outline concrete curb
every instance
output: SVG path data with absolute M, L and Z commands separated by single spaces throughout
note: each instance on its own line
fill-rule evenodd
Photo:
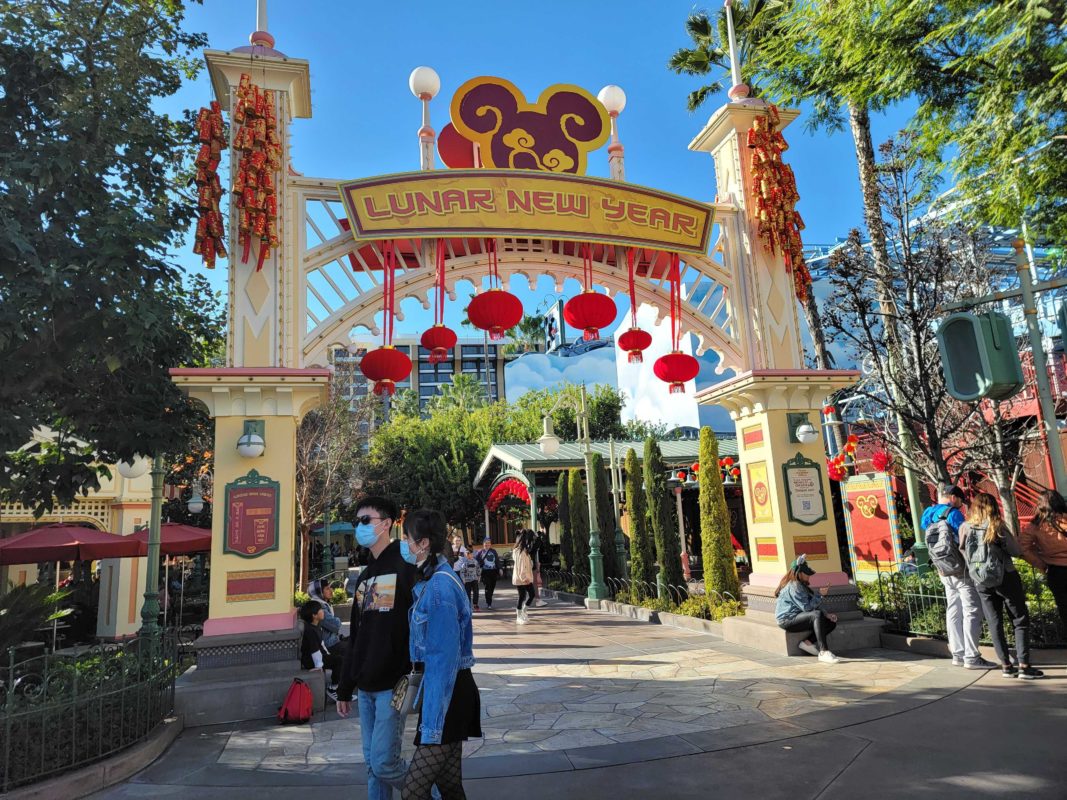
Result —
M 589 601 L 583 596 L 546 589 L 540 590 L 544 596 L 585 606 L 591 610 L 604 612 L 636 621 L 705 633 L 719 638 L 723 637 L 722 623 L 720 622 L 666 612 L 660 612 L 644 607 L 607 600 Z
M 85 797 L 126 780 L 152 763 L 173 743 L 184 728 L 182 718 L 178 716 L 166 719 L 149 738 L 106 759 L 50 779 L 13 790 L 0 795 L 5 800 L 52 800 L 59 797 L 68 800 Z
M 881 647 L 912 653 L 923 656 L 949 659 L 951 655 L 946 641 L 931 637 L 919 636 L 912 636 L 882 631 L 881 638 Z M 1031 662 L 1036 666 L 1063 665 L 1067 660 L 1067 650 L 1060 648 L 1035 649 L 1031 648 Z M 980 646 L 981 656 L 994 663 L 999 663 L 994 650 L 991 646 Z

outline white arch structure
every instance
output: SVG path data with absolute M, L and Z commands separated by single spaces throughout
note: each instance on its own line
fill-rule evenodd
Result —
M 294 320 L 306 319 L 306 330 L 299 348 L 302 366 L 326 366 L 330 349 L 349 345 L 349 332 L 356 327 L 378 334 L 376 316 L 382 312 L 381 276 L 368 266 L 355 248 L 351 234 L 341 226 L 344 213 L 332 181 L 297 178 L 289 182 L 304 221 L 298 246 L 301 284 L 293 301 L 303 305 L 294 310 Z M 744 326 L 738 322 L 739 288 L 733 266 L 738 258 L 738 210 L 731 205 L 714 204 L 715 219 L 711 256 L 683 255 L 681 265 L 683 292 L 681 328 L 697 338 L 699 354 L 710 350 L 718 356 L 718 372 L 743 369 L 746 361 L 743 355 Z M 499 273 L 506 284 L 512 276 L 522 276 L 533 285 L 542 274 L 551 277 L 559 292 L 567 278 L 582 280 L 581 257 L 562 251 L 553 240 L 503 237 L 498 240 Z M 480 292 L 489 264 L 479 239 L 448 240 L 447 287 L 454 301 L 457 282 L 468 281 Z M 433 265 L 418 247 L 413 247 L 418 267 L 402 263 L 396 277 L 396 300 L 413 298 L 429 309 L 435 277 Z M 670 299 L 666 268 L 635 279 L 637 302 L 655 306 L 662 317 Z M 626 266 L 602 260 L 593 262 L 596 285 L 612 296 L 629 292 Z M 363 268 L 359 272 L 351 269 L 350 256 Z M 380 258 L 380 242 L 368 243 Z

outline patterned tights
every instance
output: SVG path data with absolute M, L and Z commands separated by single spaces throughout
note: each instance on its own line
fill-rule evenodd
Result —
M 436 784 L 441 793 L 442 800 L 466 800 L 462 782 L 462 741 L 448 744 L 434 745 L 421 745 L 417 747 L 409 765 L 401 795 L 402 800 L 428 800 L 431 796 L 431 787 Z

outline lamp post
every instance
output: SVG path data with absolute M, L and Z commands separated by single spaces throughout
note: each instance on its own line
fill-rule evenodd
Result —
M 611 489 L 614 507 L 615 531 L 614 539 L 616 552 L 616 557 L 620 575 L 628 579 L 628 564 L 626 558 L 626 541 L 621 526 L 620 503 L 620 496 L 622 489 L 622 482 L 615 454 L 615 450 L 613 436 L 609 440 L 609 466 L 611 477 Z
M 157 639 L 161 632 L 158 617 L 160 612 L 158 583 L 160 544 L 160 530 L 162 506 L 164 471 L 162 455 L 156 455 L 153 460 L 151 471 L 151 504 L 144 603 L 141 612 L 142 621 L 141 634 Z
M 587 489 L 588 509 L 590 521 L 589 556 L 591 580 L 587 592 L 587 598 L 595 600 L 607 599 L 609 593 L 603 578 L 603 557 L 600 548 L 595 491 L 591 479 L 593 473 L 591 460 L 592 452 L 586 403 L 587 395 L 584 383 L 581 387 L 580 402 L 576 403 L 565 394 L 561 395 L 545 415 L 543 419 L 544 433 L 538 442 L 541 450 L 545 455 L 552 455 L 559 449 L 560 439 L 554 433 L 552 427 L 551 414 L 566 401 L 576 412 L 579 438 L 583 444 Z

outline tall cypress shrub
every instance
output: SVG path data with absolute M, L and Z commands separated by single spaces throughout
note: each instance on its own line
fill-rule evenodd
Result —
M 574 564 L 572 571 L 585 575 L 589 575 L 589 521 L 586 490 L 582 477 L 581 470 L 572 468 L 569 472 L 569 484 L 568 495 L 572 536 L 572 548 L 574 556 Z
M 655 559 L 655 549 L 648 527 L 646 498 L 642 483 L 642 474 L 640 462 L 634 450 L 630 448 L 625 459 L 627 513 L 629 520 L 630 574 L 637 597 L 653 594 L 656 576 Z
M 603 458 L 598 452 L 591 455 L 592 476 L 597 508 L 597 525 L 601 552 L 603 559 L 604 578 L 618 578 L 621 574 L 618 566 L 614 540 L 615 524 L 614 507 L 607 482 L 608 478 Z
M 560 553 L 562 569 L 567 570 L 573 570 L 574 557 L 568 494 L 569 487 L 568 480 L 568 475 L 565 471 L 560 473 L 557 483 L 557 511 L 560 530 Z
M 721 594 L 729 593 L 736 599 L 740 599 L 740 585 L 735 564 L 729 526 L 729 519 L 720 472 L 717 438 L 712 430 L 705 426 L 700 431 L 699 465 L 699 501 L 703 571 L 705 587 L 709 595 L 712 590 Z
M 644 462 L 644 477 L 649 515 L 660 573 L 665 583 L 672 586 L 685 586 L 680 559 L 680 543 L 677 530 L 674 526 L 673 499 L 668 491 L 666 469 L 660 448 L 654 438 L 650 437 L 645 441 Z

